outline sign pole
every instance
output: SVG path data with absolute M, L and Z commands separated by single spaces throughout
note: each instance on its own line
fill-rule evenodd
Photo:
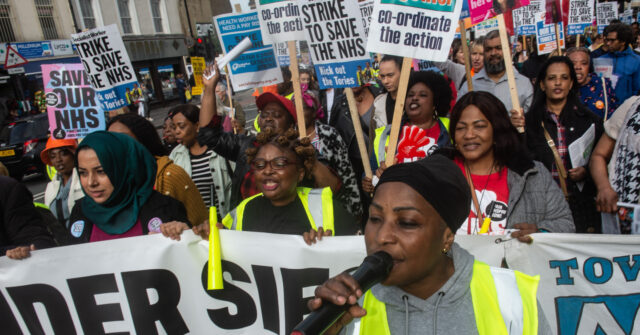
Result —
M 522 42 L 523 50 L 527 53 L 525 53 L 528 57 L 529 53 L 528 44 L 527 45 L 526 39 L 526 35 L 522 35 Z
M 557 21 L 554 25 L 555 29 L 556 40 L 556 44 L 557 48 L 556 47 L 557 53 L 558 57 L 559 56 L 563 55 L 561 53 L 560 39 L 559 30 L 559 28 Z
M 580 46 L 580 44 L 581 34 L 577 34 L 576 37 L 576 48 L 579 48 Z
M 233 108 L 232 94 L 231 90 L 230 81 L 230 74 L 229 67 L 227 64 L 226 69 L 227 74 L 226 77 L 226 81 L 228 101 L 230 110 L 230 114 L 229 114 L 231 121 L 235 121 L 235 112 Z M 232 123 L 233 133 L 237 135 L 237 131 L 235 127 Z
M 502 46 L 503 55 L 507 77 L 508 81 L 512 104 L 512 109 L 518 112 L 521 116 L 524 114 L 520 105 L 515 78 L 511 61 L 511 56 L 505 23 L 503 14 L 497 15 L 499 32 Z M 519 127 L 518 130 L 520 133 L 524 133 L 524 127 Z
M 360 121 L 360 116 L 357 109 L 357 105 L 355 99 L 352 89 L 349 87 L 345 88 L 345 92 L 347 99 L 349 107 L 350 113 L 356 136 L 356 138 L 361 156 L 365 174 L 367 178 L 372 178 L 372 172 L 362 130 L 362 127 Z
M 463 54 L 464 54 L 465 63 L 466 79 L 469 92 L 473 91 L 473 86 L 471 73 L 470 62 L 469 63 L 470 57 L 469 48 L 467 42 L 466 34 L 466 30 L 464 20 L 459 20 L 459 26 L 460 30 Z
M 290 64 L 290 70 L 292 74 L 292 83 L 294 92 L 297 120 L 298 129 L 300 138 L 306 137 L 306 128 L 305 124 L 303 108 L 302 99 L 302 94 L 300 85 L 299 80 L 299 72 L 295 41 L 287 41 L 289 54 Z
M 389 142 L 386 154 L 386 166 L 388 167 L 393 165 L 394 161 L 401 123 L 401 119 L 403 114 L 408 82 L 412 63 L 412 58 L 404 57 L 402 67 L 396 99 Z

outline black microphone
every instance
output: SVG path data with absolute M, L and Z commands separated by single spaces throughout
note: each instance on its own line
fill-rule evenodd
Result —
M 379 251 L 371 255 L 367 256 L 352 276 L 359 284 L 362 292 L 366 292 L 377 283 L 385 279 L 389 274 L 393 265 L 392 257 L 387 253 L 383 251 Z M 297 325 L 290 335 L 312 335 L 321 334 L 340 318 L 351 305 L 346 304 L 339 306 L 323 300 L 323 305 L 317 310 L 313 312 Z

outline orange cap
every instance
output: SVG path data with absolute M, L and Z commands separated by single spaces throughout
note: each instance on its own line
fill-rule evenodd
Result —
M 47 142 L 45 149 L 41 152 L 40 156 L 42 161 L 46 164 L 52 166 L 48 153 L 51 149 L 60 148 L 67 148 L 75 154 L 75 150 L 77 146 L 77 141 L 74 139 L 57 139 L 50 137 Z

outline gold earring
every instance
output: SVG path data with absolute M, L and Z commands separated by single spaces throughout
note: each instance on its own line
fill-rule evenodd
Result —
M 442 250 L 442 254 L 445 254 L 446 255 L 448 251 L 446 248 L 443 248 Z

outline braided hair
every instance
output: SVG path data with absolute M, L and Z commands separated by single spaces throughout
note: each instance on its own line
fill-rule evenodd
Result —
M 249 162 L 253 161 L 262 147 L 268 144 L 271 144 L 284 151 L 288 150 L 294 153 L 298 160 L 298 165 L 301 164 L 304 169 L 305 177 L 310 177 L 316 159 L 315 150 L 311 143 L 310 139 L 307 137 L 300 139 L 298 131 L 291 127 L 282 134 L 277 133 L 270 128 L 268 128 L 256 135 L 256 147 L 247 149 L 245 153 Z

